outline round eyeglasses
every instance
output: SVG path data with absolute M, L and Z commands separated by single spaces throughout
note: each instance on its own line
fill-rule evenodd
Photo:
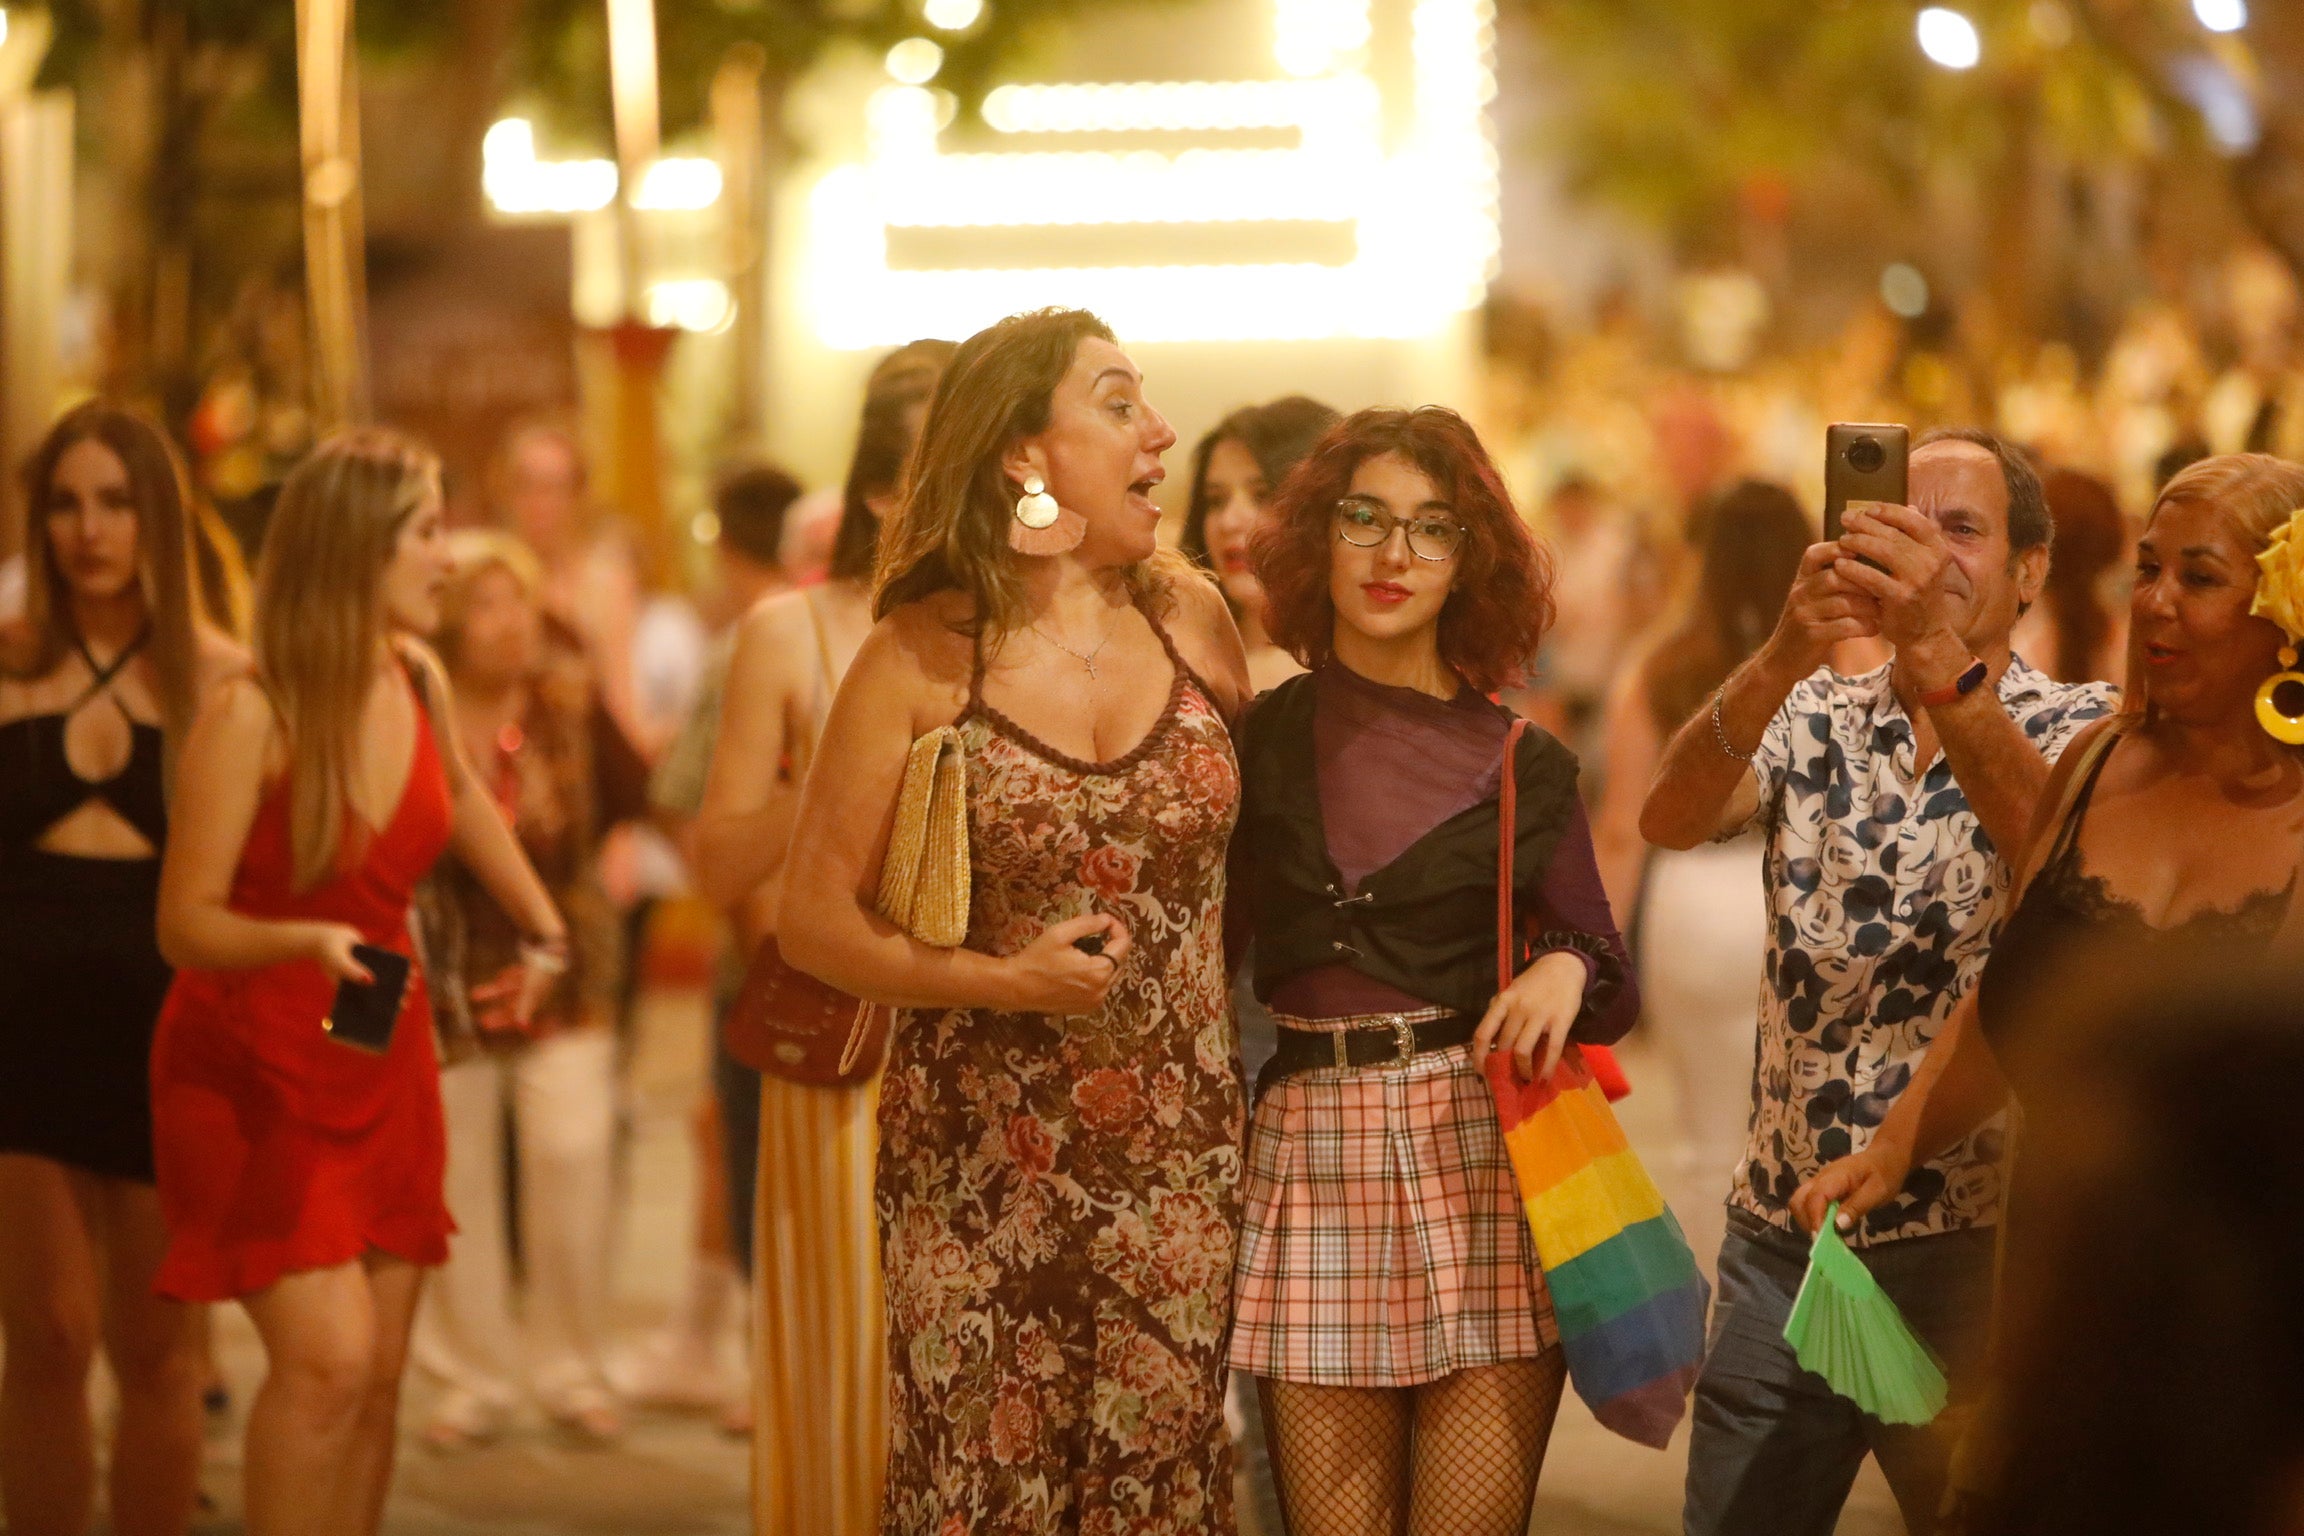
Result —
M 1357 547 L 1372 548 L 1387 544 L 1396 528 L 1406 530 L 1408 550 L 1419 559 L 1436 562 L 1450 559 L 1460 548 L 1464 534 L 1463 526 L 1451 518 L 1425 513 L 1400 518 L 1379 503 L 1350 497 L 1338 503 L 1333 517 L 1337 538 Z

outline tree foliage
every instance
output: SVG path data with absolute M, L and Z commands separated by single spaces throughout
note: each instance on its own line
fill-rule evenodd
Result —
M 298 258 L 300 186 L 294 0 L 50 0 L 56 27 L 41 83 L 74 88 L 82 103 L 82 157 L 104 224 L 89 245 L 109 267 L 97 277 L 110 299 L 116 349 L 106 386 L 187 409 L 213 335 L 247 305 L 250 282 L 277 284 Z M 419 80 L 432 132 L 421 148 L 383 138 L 367 145 L 372 169 L 387 155 L 444 157 L 417 169 L 436 186 L 456 189 L 432 199 L 426 217 L 443 224 L 477 216 L 479 139 L 497 112 L 515 99 L 542 107 L 556 145 L 611 145 L 606 0 L 349 0 L 368 79 Z M 703 124 L 712 75 L 739 44 L 758 48 L 771 133 L 780 131 L 779 93 L 832 49 L 849 43 L 879 50 L 907 37 L 931 35 L 945 51 L 936 84 L 970 100 L 981 94 L 1001 65 L 1092 0 L 986 0 L 976 22 L 955 33 L 929 27 L 918 0 L 656 0 L 662 123 L 667 141 Z
M 1983 62 L 1972 71 L 1947 71 L 1927 63 L 1915 45 L 1914 7 L 1854 0 L 1504 0 L 1535 27 L 1563 101 L 1552 127 L 1578 185 L 1682 239 L 1696 235 L 1759 180 L 1797 188 L 1866 182 L 1908 206 L 1947 164 L 1990 169 L 2005 161 L 2019 138 L 2038 136 L 2067 153 L 2102 160 L 2152 154 L 2200 137 L 2196 114 L 2166 113 L 2128 59 L 2098 36 L 2087 13 L 2052 0 L 1961 0 L 1983 37 Z
M 924 22 L 918 0 L 658 0 L 658 44 L 666 129 L 673 135 L 701 121 L 711 73 L 736 44 L 761 48 L 771 81 L 795 79 L 834 46 L 850 42 L 882 49 L 910 36 L 931 35 L 946 52 L 937 84 L 969 100 L 981 94 L 999 68 L 1053 24 L 1079 17 L 1083 0 L 987 0 L 975 25 L 957 33 L 938 31 Z M 352 0 L 362 55 L 379 63 L 439 58 L 469 41 L 474 9 L 508 12 L 508 59 L 488 61 L 508 84 L 537 92 L 564 122 L 606 133 L 609 109 L 605 0 Z M 57 39 L 43 70 L 45 84 L 90 85 L 108 40 L 153 43 L 164 26 L 180 27 L 189 54 L 229 72 L 246 89 L 247 105 L 272 121 L 293 120 L 295 108 L 295 20 L 291 0 L 54 0 Z

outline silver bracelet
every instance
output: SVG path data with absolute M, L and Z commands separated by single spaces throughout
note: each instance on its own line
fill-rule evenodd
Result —
M 542 975 L 556 976 L 566 973 L 570 964 L 566 941 L 546 941 L 524 940 L 517 947 L 518 962 L 525 968 Z
M 1725 687 L 1724 683 L 1721 688 L 1716 689 L 1710 712 L 1711 723 L 1716 744 L 1724 755 L 1748 765 L 1756 759 L 1757 747 L 1751 752 L 1740 751 L 1733 746 L 1725 732 L 1722 714 Z

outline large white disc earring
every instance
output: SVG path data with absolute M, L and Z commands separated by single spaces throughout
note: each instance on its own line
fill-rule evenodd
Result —
M 1024 493 L 1017 501 L 1014 512 L 1015 520 L 1026 528 L 1034 530 L 1047 529 L 1058 520 L 1061 510 L 1055 498 L 1047 493 L 1044 482 L 1038 474 L 1028 474 L 1023 482 Z

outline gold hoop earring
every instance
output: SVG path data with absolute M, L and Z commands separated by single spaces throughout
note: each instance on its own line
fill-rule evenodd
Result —
M 2304 745 L 2304 672 L 2296 671 L 2299 661 L 2297 647 L 2292 643 L 2282 647 L 2278 654 L 2283 670 L 2269 677 L 2260 687 L 2256 696 L 2256 714 L 2260 726 L 2275 739 L 2290 745 Z M 2278 695 L 2284 689 L 2292 690 L 2290 702 L 2294 707 L 2293 713 L 2283 707 Z

